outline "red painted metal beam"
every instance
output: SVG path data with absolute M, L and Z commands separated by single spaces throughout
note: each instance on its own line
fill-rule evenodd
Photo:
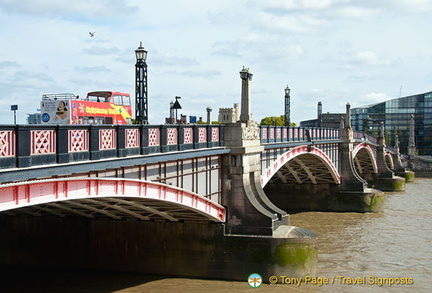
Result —
M 340 176 L 337 170 L 332 161 L 324 152 L 319 149 L 315 147 L 308 148 L 308 146 L 300 146 L 290 150 L 278 157 L 266 170 L 261 176 L 260 183 L 263 188 L 273 176 L 281 167 L 292 159 L 303 154 L 311 154 L 316 156 L 320 158 L 326 164 L 329 171 L 334 179 L 336 184 L 340 184 Z
M 0 212 L 35 205 L 78 199 L 92 199 L 113 197 L 130 199 L 132 198 L 149 199 L 184 207 L 184 210 L 193 211 L 204 216 L 209 220 L 216 222 L 225 222 L 225 208 L 217 203 L 198 194 L 179 188 L 159 183 L 130 179 L 108 178 L 63 178 L 61 179 L 53 179 L 21 182 L 17 183 L 0 185 Z

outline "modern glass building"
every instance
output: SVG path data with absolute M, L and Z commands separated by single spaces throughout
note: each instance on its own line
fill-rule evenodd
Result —
M 379 134 L 380 124 L 384 122 L 386 143 L 394 147 L 396 135 L 398 137 L 401 154 L 408 154 L 409 130 L 409 124 L 412 114 L 414 117 L 415 144 L 418 155 L 432 155 L 432 92 L 428 92 L 421 94 L 398 98 L 375 104 L 351 109 L 351 117 L 353 130 L 360 131 L 376 136 Z

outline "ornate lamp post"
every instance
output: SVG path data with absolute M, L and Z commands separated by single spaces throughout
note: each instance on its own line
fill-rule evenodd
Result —
M 146 62 L 147 52 L 142 46 L 142 42 L 140 42 L 140 46 L 135 50 L 136 60 L 135 70 L 136 74 L 136 82 L 135 86 L 136 92 L 136 102 L 135 106 L 136 114 L 136 120 L 138 124 L 148 124 L 148 103 L 147 80 L 147 66 Z
M 250 98 L 249 81 L 252 80 L 253 73 L 250 73 L 249 68 L 247 68 L 243 67 L 243 68 L 240 72 L 240 76 L 242 80 L 242 88 L 241 105 L 241 109 L 240 122 L 246 122 L 251 121 L 250 104 Z
M 285 91 L 285 126 L 290 126 L 290 89 L 287 84 Z
M 169 120 L 170 118 L 169 122 L 170 121 L 169 123 L 171 124 L 175 124 L 174 117 L 174 103 L 172 100 L 170 103 L 170 115 Z
M 177 110 L 182 108 L 179 102 L 178 103 L 178 99 L 182 99 L 181 98 L 180 96 L 176 96 L 175 98 L 175 102 L 172 107 L 174 110 L 175 108 L 175 124 L 179 123 L 178 122 Z

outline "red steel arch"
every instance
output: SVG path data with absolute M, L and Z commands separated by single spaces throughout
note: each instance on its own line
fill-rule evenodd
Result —
M 378 173 L 378 169 L 375 157 L 373 152 L 370 146 L 365 143 L 359 143 L 354 149 L 352 153 L 352 157 L 354 161 L 357 171 L 360 174 L 365 172 L 374 173 Z M 362 154 L 361 156 L 359 155 Z
M 337 170 L 332 161 L 324 152 L 319 149 L 315 147 L 300 146 L 290 150 L 283 154 L 274 161 L 272 165 L 267 168 L 265 172 L 261 175 L 260 182 L 263 188 L 278 171 L 280 169 L 291 160 L 302 155 L 311 155 L 318 159 L 327 170 L 328 174 L 332 177 L 333 183 L 340 184 L 340 176 Z
M 394 170 L 395 169 L 395 165 L 393 159 L 393 154 L 388 151 L 386 151 L 385 154 L 385 161 L 387 166 L 390 170 Z
M 96 215 L 103 215 L 115 219 L 120 219 L 125 216 L 147 220 L 154 218 L 161 218 L 172 221 L 187 220 L 204 220 L 216 222 L 225 222 L 225 208 L 217 203 L 195 193 L 179 188 L 159 183 L 131 179 L 111 178 L 60 178 L 34 181 L 30 181 L 0 185 L 0 212 L 12 213 L 18 209 L 23 209 L 29 214 L 39 214 L 43 211 L 47 213 L 62 216 L 73 214 L 92 218 Z

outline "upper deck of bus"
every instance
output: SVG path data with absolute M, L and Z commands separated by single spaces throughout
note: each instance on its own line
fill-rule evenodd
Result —
M 87 94 L 85 99 L 81 100 L 82 101 L 98 102 L 111 103 L 118 105 L 131 106 L 131 102 L 130 95 L 126 93 L 111 91 L 95 91 L 87 93 Z M 42 100 L 79 100 L 80 97 L 71 93 L 61 93 L 59 94 L 46 94 L 42 95 Z

